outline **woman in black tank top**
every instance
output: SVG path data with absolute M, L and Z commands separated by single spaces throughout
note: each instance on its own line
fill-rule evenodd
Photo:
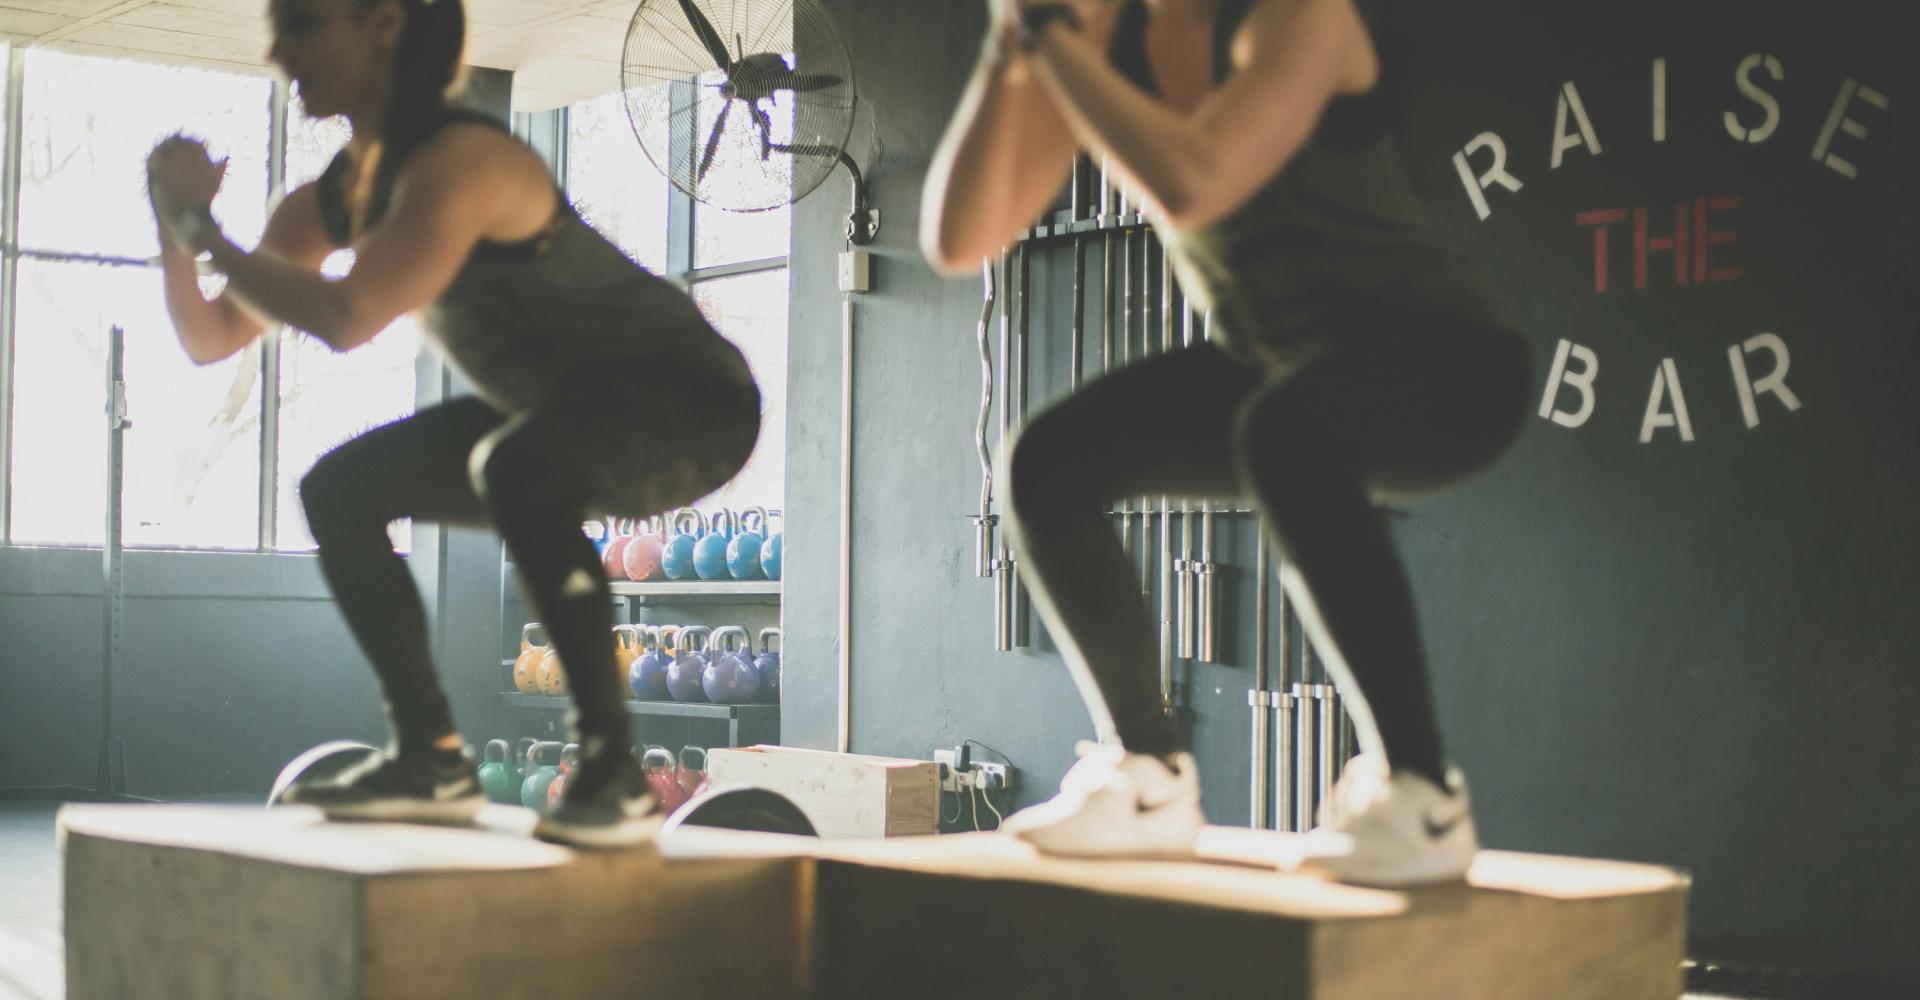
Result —
M 176 137 L 161 144 L 149 160 L 150 189 L 159 222 L 168 301 L 182 344 L 196 361 L 209 364 L 242 349 L 272 317 L 344 351 L 368 340 L 400 313 L 419 311 L 428 334 L 479 390 L 365 433 L 324 455 L 301 481 L 301 495 L 323 569 L 344 617 L 379 676 L 395 736 L 388 753 L 328 784 L 297 785 L 282 801 L 316 804 L 331 818 L 445 821 L 468 820 L 485 800 L 433 669 L 426 615 L 406 563 L 391 549 L 386 526 L 400 517 L 499 530 L 530 602 L 550 632 L 576 706 L 582 755 L 562 802 L 539 822 L 537 836 L 587 846 L 615 846 L 649 839 L 662 817 L 632 752 L 625 679 L 615 670 L 608 577 L 581 523 L 602 513 L 644 517 L 696 501 L 724 483 L 747 461 L 759 429 L 759 396 L 739 352 L 712 331 L 687 296 L 633 264 L 574 214 L 535 155 L 497 123 L 477 127 L 446 104 L 460 64 L 465 21 L 460 0 L 270 0 L 274 43 L 267 57 L 297 87 L 310 117 L 347 116 L 355 137 L 319 183 L 303 186 L 277 205 L 259 249 L 249 254 L 225 240 L 208 210 L 223 171 L 198 143 Z M 202 250 L 230 278 L 224 292 L 209 303 L 198 291 L 194 257 Z M 318 270 L 336 244 L 358 252 L 352 275 L 333 283 Z
M 1212 309 L 1214 341 L 1144 359 L 1095 381 L 1027 422 L 1003 463 L 1020 571 L 1104 738 L 1068 775 L 1059 798 L 1011 818 L 1007 827 L 1045 850 L 1091 855 L 1186 853 L 1201 822 L 1193 759 L 1161 696 L 1155 627 L 1104 510 L 1122 497 L 1247 498 L 1256 506 L 1305 629 L 1352 710 L 1365 755 L 1348 768 L 1308 852 L 1322 868 L 1349 880 L 1395 885 L 1459 877 L 1477 846 L 1462 780 L 1447 768 L 1436 728 L 1411 593 L 1376 502 L 1437 490 L 1490 463 L 1516 435 L 1526 410 L 1527 352 L 1496 301 L 1418 209 L 1391 154 L 1384 93 L 1369 30 L 1349 0 L 1133 0 L 1063 4 L 996 1 L 983 60 L 929 173 L 922 232 L 929 257 L 945 273 L 965 274 L 1015 236 L 1058 190 L 1077 148 L 1106 159 L 1145 206 L 1189 298 Z

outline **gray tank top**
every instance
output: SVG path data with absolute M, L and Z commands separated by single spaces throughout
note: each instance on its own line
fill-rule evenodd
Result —
M 443 355 L 471 381 L 483 399 L 510 413 L 524 413 L 551 399 L 571 375 L 606 365 L 657 359 L 679 372 L 694 372 L 751 385 L 751 376 L 740 351 L 715 331 L 684 292 L 640 266 L 580 218 L 562 192 L 558 208 L 543 231 L 521 242 L 480 241 L 442 296 L 418 312 L 423 327 Z M 349 245 L 351 224 L 341 184 L 350 161 L 342 149 L 319 179 L 317 193 L 327 231 L 336 247 Z M 448 108 L 434 128 L 458 122 L 481 122 L 507 133 L 505 125 L 484 113 Z
M 1278 174 L 1237 210 L 1201 231 L 1160 233 L 1182 287 L 1198 306 L 1213 309 L 1215 341 L 1243 361 L 1290 369 L 1316 357 L 1339 340 L 1368 332 L 1360 313 L 1387 308 L 1514 329 L 1508 308 L 1479 267 L 1440 232 L 1414 195 L 1389 131 L 1388 80 L 1393 64 L 1383 58 L 1382 82 L 1366 94 L 1332 97 L 1310 138 Z M 1116 23 L 1109 55 L 1117 70 L 1157 97 L 1144 46 L 1148 12 L 1143 0 L 1127 0 Z M 1222 0 L 1214 37 L 1213 63 L 1216 86 L 1231 73 L 1230 42 L 1255 0 Z

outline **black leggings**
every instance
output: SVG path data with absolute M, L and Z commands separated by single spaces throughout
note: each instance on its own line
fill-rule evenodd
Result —
M 1487 464 L 1517 435 L 1526 411 L 1528 356 L 1524 340 L 1505 331 L 1403 316 L 1356 321 L 1355 336 L 1295 371 L 1271 376 L 1205 343 L 1140 361 L 1099 379 L 1028 421 L 1007 458 L 1009 512 L 1022 576 L 1103 737 L 1114 735 L 1131 751 L 1165 754 L 1179 749 L 1181 736 L 1162 706 L 1155 632 L 1134 571 L 1103 510 L 1125 497 L 1248 499 L 1256 506 L 1282 566 L 1281 577 L 1311 641 L 1353 712 L 1364 748 L 1386 752 L 1393 765 L 1437 777 L 1444 771 L 1410 589 L 1376 502 L 1433 491 Z
M 301 482 L 301 494 L 324 573 L 348 625 L 379 676 L 400 752 L 419 752 L 456 729 L 433 668 L 424 608 L 405 561 L 392 550 L 386 527 L 398 518 L 498 529 L 522 579 L 524 594 L 549 631 L 573 693 L 582 740 L 606 753 L 624 753 L 632 741 L 609 633 L 612 621 L 608 579 L 581 523 L 598 515 L 647 516 L 695 501 L 730 479 L 746 461 L 758 432 L 758 393 L 751 384 L 681 373 L 668 380 L 662 366 L 625 366 L 580 373 L 544 407 L 512 417 L 477 397 L 460 397 L 362 434 L 323 456 Z M 635 386 L 672 386 L 641 394 Z

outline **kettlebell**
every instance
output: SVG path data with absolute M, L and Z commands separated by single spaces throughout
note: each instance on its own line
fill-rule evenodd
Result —
M 624 680 L 629 677 L 633 665 L 643 653 L 640 626 L 631 624 L 615 625 L 612 630 L 615 644 L 615 660 L 618 676 Z
M 568 692 L 565 672 L 557 648 L 548 646 L 535 671 L 539 693 L 550 695 L 562 695 Z
M 681 626 L 672 624 L 659 626 L 662 652 L 670 662 L 678 653 L 677 639 Z
M 572 775 L 578 766 L 579 756 L 579 744 L 569 743 L 562 748 L 561 761 L 554 779 L 548 786 L 546 796 L 546 807 L 549 814 L 561 802 Z
M 655 627 L 638 627 L 642 652 L 628 670 L 628 685 L 638 700 L 666 700 L 670 697 L 666 687 L 666 672 L 670 659 L 662 650 L 661 628 Z
M 522 737 L 515 743 L 512 757 L 509 762 L 511 773 L 511 788 L 517 802 L 518 791 L 530 770 L 530 756 L 532 749 L 539 741 L 532 737 Z
M 636 526 L 636 532 L 624 550 L 623 567 L 627 579 L 638 581 L 645 581 L 654 579 L 661 575 L 661 563 L 664 547 L 662 525 L 657 517 Z
M 660 801 L 663 811 L 670 814 L 686 801 L 686 794 L 679 786 L 677 778 L 678 764 L 673 752 L 662 746 L 649 745 L 641 758 L 642 772 L 649 787 Z
M 738 704 L 751 702 L 758 696 L 762 683 L 759 673 L 752 660 L 751 640 L 746 630 L 739 626 L 726 626 L 715 631 L 712 638 L 713 649 L 702 675 L 702 689 L 709 701 L 719 704 Z
M 596 519 L 582 522 L 582 533 L 594 546 L 597 554 L 603 555 L 607 545 L 611 540 L 612 535 L 608 520 L 600 520 Z
M 629 579 L 624 566 L 624 552 L 633 540 L 633 522 L 629 519 L 621 519 L 614 522 L 608 542 L 601 552 L 603 568 L 610 581 L 616 581 Z
M 708 661 L 705 652 L 712 629 L 702 626 L 688 626 L 680 630 L 678 636 L 679 653 L 668 668 L 666 684 L 669 694 L 678 702 L 701 702 L 706 700 L 702 685 L 703 673 Z
M 749 507 L 740 514 L 741 532 L 728 542 L 726 553 L 727 566 L 730 574 L 735 580 L 753 580 L 763 578 L 761 556 L 768 514 L 764 507 Z
M 530 769 L 520 789 L 520 801 L 525 807 L 543 812 L 548 788 L 558 773 L 557 765 L 562 744 L 548 740 L 534 744 L 530 751 Z
M 759 701 L 778 703 L 781 669 L 781 653 L 772 647 L 772 642 L 780 642 L 782 638 L 781 628 L 776 627 L 762 629 L 759 635 L 761 652 L 755 662 L 761 676 L 762 683 Z
M 762 543 L 760 556 L 761 568 L 767 579 L 777 581 L 782 578 L 783 555 L 783 532 L 772 532 L 772 519 L 778 518 L 784 520 L 782 512 L 776 509 L 768 511 L 767 516 L 768 520 L 767 527 L 770 532 Z
M 511 804 L 515 799 L 517 788 L 512 779 L 512 773 L 507 763 L 507 756 L 511 750 L 509 745 L 504 739 L 495 739 L 488 742 L 484 749 L 484 760 L 478 770 L 478 778 L 488 799 L 493 802 Z
M 662 574 L 669 580 L 685 580 L 693 577 L 695 573 L 694 563 L 695 549 L 698 541 L 706 532 L 707 526 L 704 516 L 691 508 L 681 508 L 672 514 L 669 537 L 664 545 L 661 560 Z
M 715 513 L 708 532 L 695 543 L 693 562 L 696 574 L 701 580 L 720 580 L 729 578 L 727 559 L 730 541 L 735 533 L 735 516 L 732 511 L 723 508 Z
M 689 745 L 682 748 L 678 759 L 677 782 L 689 799 L 707 786 L 706 757 L 707 752 L 704 748 Z
M 521 693 L 540 693 L 540 686 L 537 673 L 541 659 L 551 650 L 548 642 L 534 643 L 533 638 L 537 632 L 545 637 L 545 627 L 539 623 L 529 623 L 523 627 L 520 651 L 514 662 L 512 674 L 514 688 Z

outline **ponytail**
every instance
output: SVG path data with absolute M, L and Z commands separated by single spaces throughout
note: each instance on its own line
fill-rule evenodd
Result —
M 356 234 L 372 227 L 386 212 L 399 166 L 426 138 L 445 109 L 449 96 L 464 84 L 463 54 L 465 21 L 461 0 L 396 0 L 404 15 L 403 27 L 393 50 L 390 85 L 380 133 L 368 148 L 367 159 L 357 172 L 358 180 L 351 201 L 361 210 L 354 213 Z M 362 11 L 387 0 L 359 0 Z

